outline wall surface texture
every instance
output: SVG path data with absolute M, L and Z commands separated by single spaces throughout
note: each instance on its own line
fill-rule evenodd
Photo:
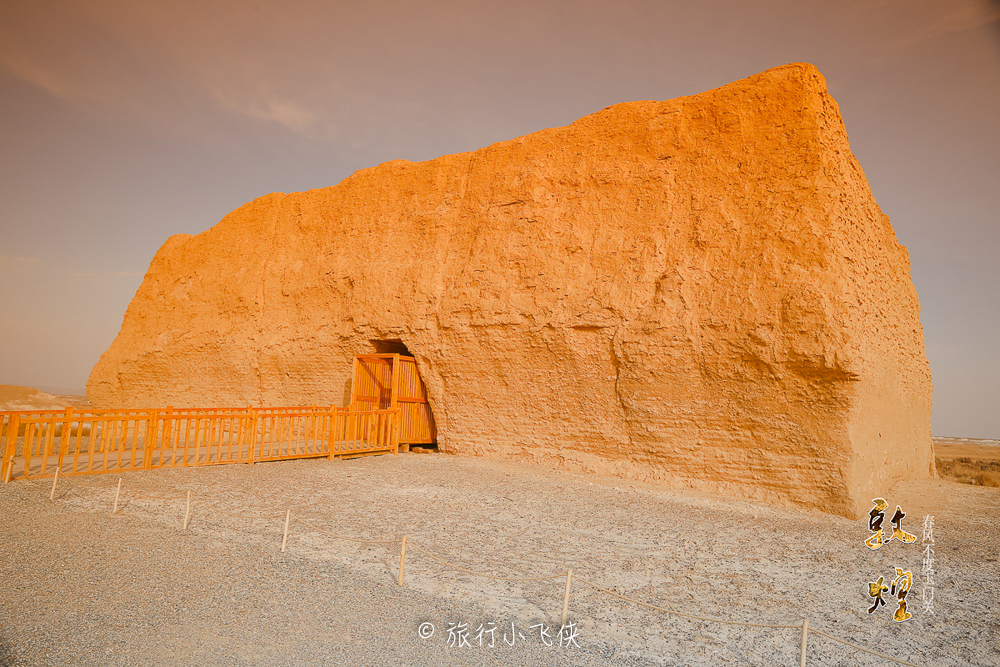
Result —
M 443 449 L 810 507 L 855 518 L 899 479 L 932 475 L 931 380 L 908 259 L 851 152 L 841 115 L 817 69 L 793 63 L 699 95 L 667 101 L 621 103 L 562 127 L 421 163 L 394 161 L 355 173 L 334 187 L 292 194 L 272 193 L 245 205 L 202 234 L 173 236 L 160 248 L 126 314 L 121 332 L 92 372 L 87 394 L 96 407 L 127 407 L 345 404 L 353 354 L 375 351 L 372 340 L 400 339 L 416 357 L 429 394 Z

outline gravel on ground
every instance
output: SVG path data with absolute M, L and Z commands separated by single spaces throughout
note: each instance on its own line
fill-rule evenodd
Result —
M 124 473 L 118 513 L 110 514 L 119 476 L 62 477 L 50 502 L 51 479 L 0 484 L 0 665 L 780 665 L 798 665 L 801 629 L 745 627 L 674 616 L 623 601 L 574 580 L 568 607 L 575 640 L 558 646 L 566 573 L 643 602 L 687 614 L 737 622 L 808 627 L 917 665 L 999 665 L 1000 625 L 997 621 L 1000 490 L 936 479 L 898 484 L 887 497 L 886 527 L 896 504 L 907 513 L 901 527 L 918 538 L 914 544 L 888 542 L 877 551 L 867 549 L 868 517 L 854 521 L 825 514 L 478 458 L 432 454 L 402 454 L 341 461 L 313 460 Z M 871 615 L 867 581 L 893 580 L 896 567 L 912 572 L 908 622 L 894 623 L 895 595 Z M 891 665 L 884 660 L 811 633 L 806 651 L 808 665 Z M 397 586 L 400 544 L 363 544 L 333 537 L 329 533 L 366 540 L 408 540 L 404 586 Z M 449 569 L 427 553 L 469 570 L 510 578 L 560 575 L 547 581 L 497 581 Z M 933 615 L 921 599 L 929 586 L 923 567 L 927 545 L 935 551 Z M 280 552 L 285 516 L 292 514 L 286 552 Z M 933 515 L 933 544 L 923 539 L 926 515 Z M 192 498 L 189 530 L 182 530 L 188 490 Z

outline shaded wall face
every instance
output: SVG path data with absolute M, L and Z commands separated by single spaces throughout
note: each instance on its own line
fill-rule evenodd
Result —
M 854 503 L 848 501 L 845 465 L 850 444 L 845 422 L 853 381 L 842 370 L 835 381 L 819 378 L 822 368 L 802 368 L 803 359 L 778 355 L 752 332 L 764 323 L 737 332 L 694 322 L 666 337 L 662 320 L 640 328 L 627 325 L 529 328 L 525 326 L 455 327 L 416 332 L 409 346 L 417 352 L 441 431 L 441 448 L 473 454 L 525 460 L 566 469 L 617 475 L 645 481 L 815 507 L 850 516 Z M 780 321 L 770 323 L 781 337 Z
M 871 509 L 871 500 L 880 497 L 891 500 L 892 487 L 897 481 L 934 475 L 934 459 L 930 425 L 930 401 L 924 396 L 901 390 L 894 373 L 888 369 L 880 369 L 883 375 L 860 391 L 851 414 L 850 432 L 852 449 L 855 453 L 851 460 L 851 497 L 856 499 L 855 510 L 859 517 Z
M 898 396 L 910 406 L 898 412 L 900 423 L 918 421 L 929 402 L 929 377 L 921 374 L 922 346 L 912 332 L 894 349 L 890 324 L 920 328 L 904 256 L 849 150 L 838 112 L 814 69 L 794 65 L 688 99 L 620 105 L 560 128 L 421 164 L 396 161 L 354 175 L 331 189 L 264 197 L 234 212 L 202 236 L 171 239 L 158 253 L 114 343 L 95 369 L 88 389 L 95 404 L 152 405 L 189 398 L 203 403 L 344 404 L 352 355 L 371 351 L 372 339 L 400 338 L 418 359 L 445 448 L 806 505 L 851 516 L 865 487 L 854 462 L 881 456 L 862 432 L 881 396 Z M 886 451 L 924 457 L 923 443 L 895 439 Z M 892 460 L 874 476 L 877 484 L 908 471 Z M 895 377 L 872 371 L 897 368 Z

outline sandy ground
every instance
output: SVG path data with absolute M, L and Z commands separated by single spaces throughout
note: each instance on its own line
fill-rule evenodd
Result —
M 557 634 L 566 578 L 531 582 L 496 581 L 448 569 L 421 550 L 477 572 L 514 578 L 562 574 L 572 567 L 576 576 L 631 597 L 683 613 L 739 622 L 797 626 L 807 617 L 811 628 L 918 665 L 1000 665 L 1000 623 L 995 612 L 1000 593 L 1000 490 L 936 479 L 898 484 L 885 499 L 906 511 L 903 528 L 918 537 L 915 544 L 890 543 L 869 551 L 867 518 L 856 520 L 523 465 L 439 454 L 411 454 L 336 461 L 317 460 L 126 473 L 119 515 L 110 517 L 117 475 L 60 479 L 54 503 L 49 501 L 50 480 L 0 485 L 0 541 L 0 665 L 321 665 L 330 664 L 797 665 L 801 630 L 733 626 L 672 616 L 609 597 L 577 580 L 572 589 L 568 616 L 579 632 L 572 647 L 547 646 L 538 629 Z M 906 623 L 893 623 L 894 600 L 869 616 L 868 583 L 881 575 L 889 583 L 897 566 L 913 573 Z M 893 664 L 811 633 L 807 656 L 809 665 L 884 665 Z M 935 438 L 939 461 L 963 457 L 987 461 L 1000 452 L 993 442 Z M 920 599 L 927 592 L 922 523 L 933 515 L 934 601 L 932 614 Z M 406 534 L 409 546 L 404 588 L 398 588 L 399 544 L 362 544 L 333 538 L 312 527 L 360 539 L 391 540 Z M 470 646 L 450 646 L 448 628 L 464 622 Z M 287 553 L 279 552 L 284 514 L 293 509 Z M 194 504 L 189 531 L 181 530 L 188 490 Z M 496 646 L 476 640 L 476 629 L 492 627 Z M 512 623 L 519 638 L 513 648 L 501 642 Z M 427 622 L 436 629 L 426 640 L 418 632 Z
M 793 625 L 808 617 L 811 628 L 919 665 L 997 665 L 1000 630 L 994 611 L 999 592 L 1000 491 L 939 480 L 900 484 L 885 499 L 907 512 L 902 528 L 918 536 L 917 544 L 887 543 L 877 552 L 866 549 L 867 521 L 666 490 L 645 485 L 458 456 L 411 454 L 331 462 L 318 460 L 124 474 L 125 492 L 119 518 L 109 517 L 117 477 L 65 478 L 53 503 L 48 503 L 49 481 L 19 482 L 0 487 L 6 544 L 45 554 L 33 517 L 37 510 L 58 524 L 62 542 L 86 542 L 110 523 L 142 532 L 146 548 L 165 553 L 181 544 L 196 564 L 184 570 L 199 580 L 242 580 L 241 566 L 221 571 L 208 566 L 231 553 L 249 559 L 244 568 L 281 567 L 294 595 L 279 598 L 307 620 L 350 592 L 352 622 L 367 627 L 365 641 L 348 642 L 340 624 L 309 636 L 316 650 L 295 663 L 267 648 L 278 639 L 260 625 L 239 626 L 242 658 L 212 658 L 211 635 L 201 639 L 221 610 L 186 613 L 156 636 L 174 638 L 158 649 L 160 664 L 183 664 L 184 651 L 199 656 L 198 664 L 324 664 L 314 656 L 335 654 L 365 663 L 406 664 L 631 664 L 797 664 L 801 631 L 730 626 L 670 616 L 610 598 L 577 581 L 571 593 L 570 618 L 579 626 L 578 648 L 547 647 L 527 628 L 541 622 L 557 632 L 565 581 L 500 582 L 451 571 L 416 550 L 422 548 L 468 569 L 499 576 L 524 577 L 559 574 L 572 567 L 576 575 L 620 593 L 685 613 L 742 622 Z M 84 607 L 37 588 L 51 583 L 31 558 L 5 558 L 3 578 L 18 585 L 3 592 L 3 624 L 14 656 L 29 636 L 54 659 L 23 664 L 59 664 L 61 634 L 32 628 L 119 604 L 128 618 L 173 615 L 173 595 L 198 596 L 189 586 L 151 586 L 156 574 L 131 561 L 123 579 L 115 561 L 102 557 L 62 572 L 63 579 L 119 580 L 124 590 L 84 587 L 90 597 Z M 287 554 L 280 555 L 282 521 L 288 507 L 295 516 L 325 530 L 363 539 L 409 538 L 405 593 L 414 597 L 386 623 L 381 610 L 397 603 L 398 545 L 364 545 L 331 538 L 293 520 Z M 868 615 L 867 581 L 893 578 L 895 566 L 913 572 L 908 622 L 891 622 L 895 602 Z M 840 665 L 891 664 L 811 634 L 807 664 Z M 933 514 L 936 577 L 933 615 L 921 604 L 921 523 Z M 123 661 L 74 664 L 148 664 L 148 648 L 124 624 L 106 639 Z M 477 647 L 473 630 L 490 623 L 526 634 L 522 649 Z M 471 647 L 449 647 L 447 625 L 462 622 L 472 627 Z M 181 531 L 187 490 L 192 490 L 194 512 L 189 532 Z M 333 593 L 316 572 L 338 573 L 346 590 Z M 104 548 L 114 555 L 125 538 L 111 533 Z M 421 623 L 434 623 L 436 634 L 424 641 L 417 636 Z M 256 609 L 253 591 L 229 602 Z M 391 661 L 377 651 L 397 646 Z M 240 520 L 227 513 L 263 517 Z

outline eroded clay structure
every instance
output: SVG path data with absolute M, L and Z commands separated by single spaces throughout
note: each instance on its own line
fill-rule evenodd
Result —
M 930 434 L 931 382 L 907 252 L 898 242 L 850 149 L 843 121 L 820 73 L 810 65 L 793 63 L 693 97 L 618 104 L 562 127 L 421 163 L 394 161 L 358 172 L 333 187 L 291 194 L 271 193 L 243 206 L 202 234 L 173 236 L 156 254 L 116 339 L 92 372 L 87 393 L 95 407 L 345 404 L 354 354 L 405 350 L 415 356 L 433 410 L 441 449 L 812 507 L 849 517 L 860 515 L 897 480 L 934 474 Z

